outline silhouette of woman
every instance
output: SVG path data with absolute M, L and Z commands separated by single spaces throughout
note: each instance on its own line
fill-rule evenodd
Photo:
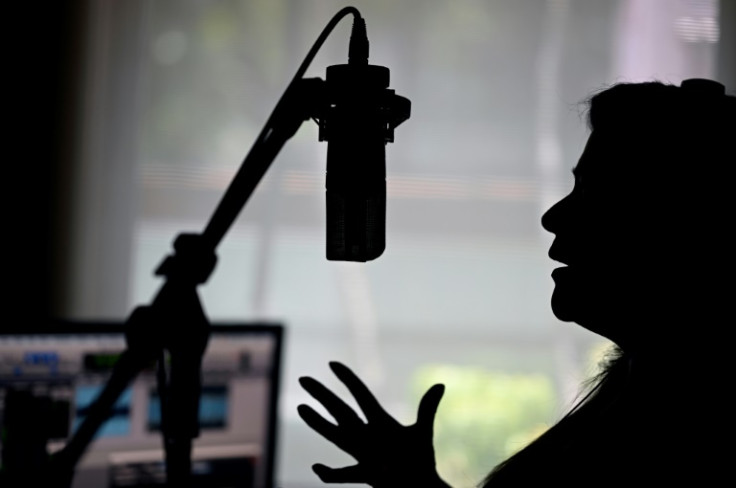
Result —
M 542 226 L 555 235 L 548 256 L 564 265 L 552 273 L 555 286 L 550 305 L 557 319 L 577 324 L 615 343 L 603 372 L 588 382 L 586 393 L 564 417 L 528 446 L 494 468 L 480 487 L 571 486 L 720 486 L 734 477 L 731 471 L 734 405 L 729 391 L 733 381 L 732 348 L 729 337 L 734 243 L 729 222 L 733 222 L 733 168 L 736 161 L 736 97 L 726 95 L 724 86 L 711 80 L 690 79 L 677 86 L 657 82 L 617 84 L 593 96 L 588 103 L 589 140 L 573 172 L 575 182 L 572 191 L 543 215 Z M 299 416 L 313 429 L 358 460 L 356 465 L 336 469 L 317 464 L 312 468 L 324 483 L 364 483 L 376 487 L 449 487 L 436 473 L 432 436 L 434 416 L 445 386 L 432 386 L 420 401 L 416 424 L 403 426 L 386 413 L 365 385 L 346 366 L 332 362 L 331 369 L 348 388 L 365 414 L 366 423 L 333 392 L 311 377 L 300 378 L 301 385 L 334 416 L 336 424 L 325 419 L 305 404 L 298 407 Z

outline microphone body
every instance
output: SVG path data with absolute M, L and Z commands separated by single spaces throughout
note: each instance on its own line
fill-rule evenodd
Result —
M 320 140 L 328 140 L 326 179 L 326 256 L 328 260 L 336 260 L 365 262 L 379 257 L 385 249 L 386 191 L 386 169 L 385 146 L 393 137 L 389 118 L 395 95 L 389 88 L 389 68 L 361 63 L 328 66 L 326 80 L 328 100 L 325 113 L 320 122 Z

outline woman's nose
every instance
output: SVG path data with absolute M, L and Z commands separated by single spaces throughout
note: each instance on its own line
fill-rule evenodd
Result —
M 542 227 L 550 233 L 557 233 L 560 227 L 560 222 L 564 215 L 564 210 L 570 195 L 568 195 L 557 202 L 548 209 L 543 215 L 541 219 Z

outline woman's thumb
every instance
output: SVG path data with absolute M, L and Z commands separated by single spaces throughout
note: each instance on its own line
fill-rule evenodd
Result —
M 421 425 L 427 427 L 432 428 L 436 412 L 440 401 L 445 391 L 445 386 L 442 384 L 434 384 L 424 395 L 421 400 L 418 408 L 417 421 L 417 425 Z

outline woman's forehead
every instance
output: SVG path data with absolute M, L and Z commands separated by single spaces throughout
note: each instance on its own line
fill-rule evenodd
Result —
M 588 171 L 591 161 L 595 156 L 598 151 L 599 137 L 596 132 L 591 132 L 576 165 L 572 168 L 573 175 L 578 179 L 584 172 Z
M 622 148 L 626 145 L 626 141 L 620 139 L 609 133 L 603 133 L 599 130 L 594 130 L 590 134 L 582 153 L 572 171 L 576 178 L 580 178 L 584 174 L 589 175 L 594 172 L 598 173 L 603 172 L 612 176 L 611 172 L 615 172 L 620 169 L 622 172 L 626 171 L 626 166 L 620 157 Z M 616 162 L 616 164 L 606 164 L 609 162 Z

